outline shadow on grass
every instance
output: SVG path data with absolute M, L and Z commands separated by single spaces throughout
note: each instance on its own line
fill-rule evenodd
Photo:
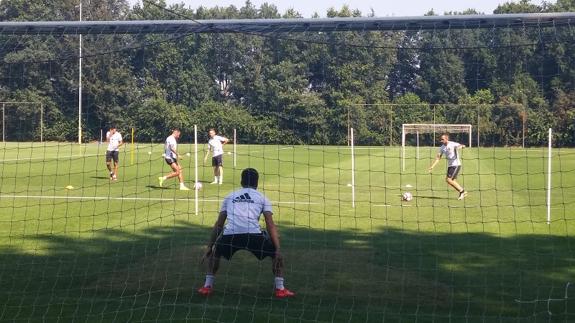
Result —
M 96 179 L 102 179 L 109 180 L 110 178 L 111 177 L 101 176 L 91 176 L 91 178 Z
M 449 199 L 449 197 L 431 196 L 419 195 L 415 195 L 412 197 L 417 198 L 425 199 L 440 200 L 445 200 Z
M 215 294 L 207 299 L 196 294 L 195 290 L 202 284 L 204 276 L 200 261 L 210 229 L 181 221 L 169 226 L 155 226 L 139 231 L 109 229 L 94 231 L 84 237 L 53 234 L 27 236 L 29 249 L 21 250 L 16 246 L 0 250 L 0 321 L 170 321 L 294 321 L 379 322 L 383 320 L 432 321 L 575 321 L 575 286 L 568 290 L 568 299 L 564 299 L 566 284 L 573 276 L 575 238 L 535 235 L 504 237 L 474 233 L 428 233 L 391 229 L 370 232 L 316 230 L 292 227 L 281 227 L 283 251 L 286 259 L 286 285 L 298 293 L 296 299 L 276 300 L 272 298 L 271 260 L 259 262 L 246 252 L 237 253 L 231 262 L 224 261 L 216 279 Z
M 171 189 L 173 188 L 167 187 L 163 187 L 155 185 L 147 185 L 146 187 L 151 189 L 158 190 L 164 190 Z

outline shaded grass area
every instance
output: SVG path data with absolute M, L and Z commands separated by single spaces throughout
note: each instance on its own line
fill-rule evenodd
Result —
M 356 208 L 351 207 L 350 153 L 348 147 L 239 146 L 237 169 L 232 167 L 232 156 L 225 156 L 225 185 L 206 185 L 199 193 L 199 215 L 194 214 L 194 192 L 179 192 L 171 181 L 162 189 L 157 187 L 156 178 L 167 171 L 159 145 L 139 145 L 121 154 L 120 181 L 109 182 L 103 160 L 103 146 L 48 143 L 44 144 L 6 144 L 1 154 L 0 221 L 0 321 L 64 321 L 107 322 L 111 321 L 298 322 L 465 321 L 469 322 L 524 321 L 566 322 L 575 320 L 575 285 L 566 286 L 568 282 L 575 283 L 575 213 L 570 211 L 575 205 L 575 150 L 556 150 L 553 163 L 552 224 L 546 225 L 545 151 L 496 148 L 467 149 L 464 153 L 464 170 L 460 180 L 471 193 L 465 201 L 456 201 L 456 193 L 445 187 L 443 169 L 431 175 L 426 170 L 436 149 L 422 149 L 419 160 L 411 149 L 402 173 L 398 148 L 364 147 L 356 152 Z M 260 188 L 274 203 L 275 217 L 280 226 L 287 264 L 286 285 L 298 293 L 294 300 L 274 300 L 270 259 L 258 262 L 248 254 L 237 254 L 230 263 L 224 261 L 216 282 L 216 295 L 207 299 L 195 294 L 204 277 L 199 261 L 222 197 L 239 185 L 239 172 L 244 167 L 257 167 L 263 176 Z M 416 198 L 408 204 L 398 198 L 408 183 Z M 193 164 L 191 156 L 181 161 L 190 187 Z M 212 181 L 210 166 L 200 164 L 200 181 Z M 182 152 L 192 151 L 191 146 L 181 145 Z M 73 191 L 63 188 L 73 184 Z
M 128 321 L 198 320 L 230 322 L 238 320 L 260 322 L 279 319 L 309 321 L 380 321 L 384 318 L 416 318 L 423 321 L 442 320 L 511 320 L 520 318 L 538 321 L 575 319 L 575 286 L 571 286 L 568 299 L 563 299 L 566 283 L 572 276 L 575 263 L 573 238 L 530 235 L 499 237 L 487 234 L 467 233 L 444 234 L 385 229 L 369 233 L 283 228 L 285 254 L 287 261 L 286 283 L 299 294 L 289 301 L 272 299 L 273 278 L 269 259 L 259 262 L 248 253 L 238 253 L 232 262 L 224 262 L 216 281 L 215 294 L 207 299 L 198 295 L 194 291 L 203 282 L 203 272 L 199 264 L 208 229 L 179 220 L 172 226 L 156 226 L 134 233 L 107 229 L 89 238 L 73 238 L 60 235 L 39 235 L 33 238 L 45 246 L 44 254 L 31 254 L 5 249 L 0 254 L 1 289 L 1 320 Z M 531 301 L 537 299 L 542 302 L 520 304 L 515 300 Z M 559 299 L 548 304 L 547 298 Z

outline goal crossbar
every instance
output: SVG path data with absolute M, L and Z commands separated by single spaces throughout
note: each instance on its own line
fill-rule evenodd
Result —
M 276 19 L 237 19 L 215 20 L 158 20 L 96 21 L 50 21 L 28 22 L 0 22 L 0 34 L 8 35 L 33 34 L 48 34 L 55 35 L 74 34 L 139 34 L 143 33 L 164 34 L 209 33 L 232 33 L 239 32 L 258 33 L 281 32 L 328 32 L 345 30 L 350 31 L 355 30 L 360 31 L 415 30 L 462 29 L 493 28 L 497 27 L 524 28 L 528 27 L 541 28 L 546 26 L 553 27 L 560 25 L 570 25 L 575 18 L 575 13 L 546 13 L 479 15 L 460 15 L 409 17 L 360 17 Z

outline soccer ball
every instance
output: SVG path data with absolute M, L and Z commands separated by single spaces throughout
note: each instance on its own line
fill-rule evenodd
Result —
M 408 192 L 404 192 L 402 195 L 402 200 L 405 201 L 410 201 L 414 198 L 413 197 L 412 193 Z
M 194 187 L 195 190 L 200 190 L 202 187 L 202 183 L 200 182 L 196 182 L 193 187 Z

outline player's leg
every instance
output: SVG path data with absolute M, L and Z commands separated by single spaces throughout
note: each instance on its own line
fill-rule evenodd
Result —
M 208 266 L 205 279 L 204 286 L 198 289 L 198 293 L 206 296 L 211 294 L 213 291 L 213 286 L 216 274 L 219 268 L 220 261 L 221 257 L 214 252 L 212 252 L 207 258 L 208 263 L 207 266 Z
M 212 157 L 212 164 L 214 176 L 214 181 L 209 184 L 218 184 L 219 182 L 218 164 L 217 159 L 216 157 Z
M 172 170 L 172 172 L 165 176 L 164 175 L 165 179 L 169 179 L 175 177 L 179 177 L 181 173 L 181 169 L 178 164 L 177 161 L 174 161 L 169 164 L 169 165 Z
M 109 172 L 110 179 L 114 178 L 113 177 L 113 169 L 111 164 L 112 162 L 112 155 L 110 151 L 106 151 L 106 165 Z
M 178 163 L 176 159 L 171 158 L 167 158 L 165 159 L 166 163 L 171 167 L 172 172 L 164 176 L 158 178 L 159 182 L 159 186 L 162 187 L 165 180 L 175 177 L 180 177 L 181 172 L 181 168 Z M 183 184 L 180 184 L 180 188 L 181 186 Z M 181 180 L 180 183 L 182 183 Z
M 217 162 L 218 168 L 219 182 L 218 182 L 220 185 L 223 184 L 223 155 L 219 155 L 218 158 Z
M 220 235 L 216 240 L 211 252 L 207 256 L 207 262 L 208 260 L 204 286 L 198 289 L 198 293 L 206 296 L 212 294 L 215 276 L 219 268 L 221 256 L 229 260 L 230 260 L 234 253 L 241 248 L 236 248 L 235 244 L 240 243 L 246 243 L 242 238 L 237 238 L 233 235 Z
M 453 167 L 448 167 L 448 170 L 446 178 L 446 182 L 452 187 L 459 193 L 459 195 L 458 199 L 460 200 L 466 197 L 467 193 L 464 189 L 456 180 L 457 177 L 460 170 L 460 166 L 451 166 Z
M 284 287 L 284 263 L 282 254 L 277 251 L 266 231 L 263 231 L 262 234 L 256 235 L 250 235 L 248 250 L 252 252 L 259 260 L 261 260 L 268 256 L 272 258 L 272 271 L 274 275 L 275 296 L 279 298 L 293 297 L 296 294 Z
M 114 151 L 113 154 L 113 164 L 114 170 L 113 180 L 117 180 L 119 164 L 119 153 L 118 151 Z
M 184 183 L 183 170 L 181 166 L 182 165 L 177 164 L 178 172 L 178 177 L 180 186 L 180 190 L 188 190 L 190 189 L 186 187 Z

